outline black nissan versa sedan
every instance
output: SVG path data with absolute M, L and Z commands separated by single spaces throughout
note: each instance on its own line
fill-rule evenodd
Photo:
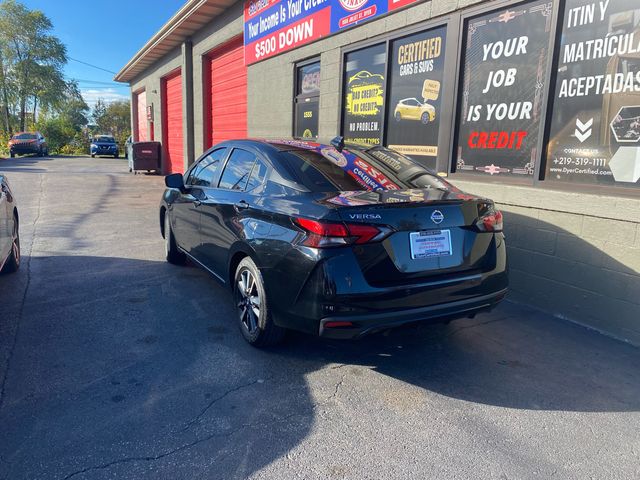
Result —
M 182 264 L 188 257 L 232 288 L 242 336 L 252 345 L 265 346 L 278 342 L 287 328 L 334 338 L 352 338 L 409 322 L 424 321 L 446 321 L 493 308 L 507 293 L 506 248 L 502 228 L 502 215 L 490 200 L 466 194 L 404 155 L 385 148 L 346 144 L 339 136 L 328 145 L 292 140 L 248 140 L 226 141 L 211 148 L 184 174 L 168 175 L 160 209 L 160 223 L 169 263 Z

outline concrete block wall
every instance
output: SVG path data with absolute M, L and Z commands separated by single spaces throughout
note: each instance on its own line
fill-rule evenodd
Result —
M 521 187 L 490 183 L 457 181 L 453 177 L 452 182 L 465 191 L 494 199 L 504 213 L 510 271 L 510 298 L 609 334 L 640 346 L 640 199 L 616 197 L 557 191 L 546 188 Z

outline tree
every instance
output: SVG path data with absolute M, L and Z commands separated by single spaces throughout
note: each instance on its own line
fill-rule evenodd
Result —
M 52 99 L 45 104 L 45 100 L 43 96 L 43 110 L 45 116 L 56 115 L 63 119 L 69 124 L 78 132 L 88 124 L 89 108 L 82 96 L 75 82 L 70 82 L 66 84 L 64 94 L 60 97 L 56 99 Z
M 113 102 L 107 105 L 99 99 L 94 108 L 93 115 L 93 119 L 98 128 L 99 133 L 111 133 L 119 143 L 124 143 L 131 133 L 130 118 L 130 101 L 126 100 Z
M 50 150 L 57 153 L 86 153 L 89 144 L 87 136 L 83 131 L 88 123 L 89 108 L 80 93 L 76 83 L 70 82 L 64 86 L 64 93 L 60 98 L 47 100 L 46 96 L 41 97 L 43 106 L 37 122 L 35 124 L 35 128 L 42 133 L 47 139 Z
M 93 108 L 91 116 L 95 125 L 100 125 L 104 116 L 106 112 L 107 106 L 104 101 L 100 98 L 98 98 Z
M 12 114 L 18 116 L 20 130 L 25 130 L 28 107 L 32 107 L 34 114 L 40 98 L 49 103 L 55 103 L 55 98 L 62 95 L 66 85 L 62 70 L 67 61 L 66 48 L 62 42 L 52 34 L 52 23 L 41 11 L 29 9 L 15 0 L 5 0 L 0 5 L 0 95 L 4 127 L 11 133 L 13 127 Z

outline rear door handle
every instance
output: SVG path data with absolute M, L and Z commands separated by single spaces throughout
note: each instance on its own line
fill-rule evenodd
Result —
M 234 207 L 238 212 L 249 208 L 249 204 L 246 201 L 242 200 L 236 203 L 235 203 Z

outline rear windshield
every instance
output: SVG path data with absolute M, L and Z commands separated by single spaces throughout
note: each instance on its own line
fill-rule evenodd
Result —
M 96 142 L 109 143 L 115 143 L 115 139 L 113 137 L 105 136 L 98 136 L 100 137 L 95 137 L 94 141 Z
M 24 134 L 19 134 L 14 136 L 13 138 L 16 139 L 22 140 L 33 139 L 37 139 L 37 137 L 35 134 L 23 133 Z
M 378 147 L 365 152 L 344 150 L 340 152 L 331 147 L 320 147 L 316 149 L 284 151 L 279 153 L 278 169 L 285 178 L 300 185 L 311 192 L 374 191 L 433 188 L 442 189 L 449 189 L 451 185 L 410 158 L 385 148 Z

